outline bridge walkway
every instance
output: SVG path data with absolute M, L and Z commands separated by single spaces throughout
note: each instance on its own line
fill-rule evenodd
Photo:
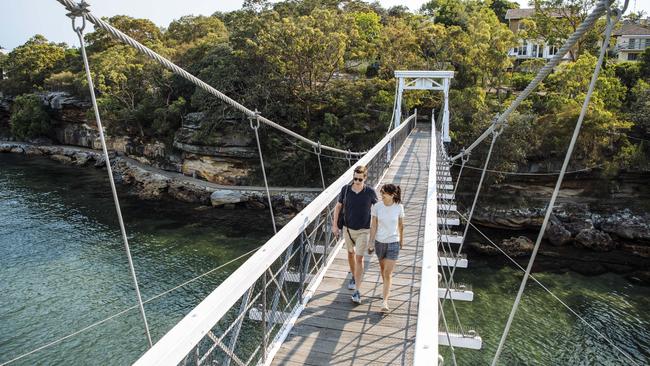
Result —
M 424 229 L 431 134 L 431 126 L 425 124 L 416 128 L 407 139 L 380 184 L 393 183 L 401 186 L 403 203 L 405 208 L 404 247 L 400 254 L 394 274 L 390 304 L 392 309 L 387 316 L 380 312 L 382 300 L 382 286 L 378 262 L 375 255 L 366 255 L 366 270 L 362 287 L 362 305 L 355 305 L 350 298 L 352 292 L 346 285 L 349 278 L 346 249 L 341 248 L 312 299 L 308 304 L 273 360 L 273 365 L 349 365 L 372 364 L 411 365 L 413 361 L 413 353 L 416 329 Z

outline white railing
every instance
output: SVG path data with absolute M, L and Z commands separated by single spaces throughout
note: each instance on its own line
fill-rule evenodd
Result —
M 650 47 L 650 39 L 646 39 L 638 38 L 640 39 L 635 39 L 635 41 L 622 41 L 616 44 L 615 48 L 620 51 L 631 50 L 644 50 L 649 47 Z
M 429 166 L 428 186 L 426 204 L 423 257 L 422 262 L 421 283 L 419 296 L 418 313 L 414 358 L 414 366 L 429 366 L 439 362 L 438 345 L 438 233 L 437 206 L 437 165 L 436 158 L 437 150 L 436 125 L 432 112 L 431 133 L 431 148 Z
M 233 273 L 138 360 L 135 365 L 215 364 L 269 364 L 302 310 L 313 294 L 342 243 L 331 235 L 332 213 L 341 189 L 350 182 L 355 167 L 362 164 L 368 167 L 368 184 L 377 185 L 393 158 L 391 151 L 398 151 L 414 127 L 416 118 L 415 114 L 405 120 L 399 127 L 392 131 L 338 179 L 328 187 Z

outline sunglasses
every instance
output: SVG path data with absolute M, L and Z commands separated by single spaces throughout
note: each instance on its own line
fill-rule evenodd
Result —
M 354 181 L 363 182 L 364 178 L 358 178 L 354 177 L 353 179 Z

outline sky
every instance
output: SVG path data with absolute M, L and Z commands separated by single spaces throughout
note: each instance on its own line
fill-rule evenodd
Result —
M 51 41 L 68 43 L 69 45 L 78 46 L 78 41 L 71 27 L 70 19 L 65 16 L 66 12 L 63 6 L 55 0 L 0 0 L 0 46 L 9 50 L 24 43 L 35 34 L 41 34 Z M 98 16 L 110 16 L 123 14 L 138 18 L 147 18 L 160 26 L 166 26 L 173 20 L 185 15 L 209 15 L 217 11 L 232 11 L 240 8 L 244 0 L 103 0 L 87 0 L 91 5 L 91 11 Z M 404 5 L 413 11 L 417 11 L 426 0 L 379 0 L 383 7 L 387 8 L 397 5 Z M 650 16 L 650 0 L 630 0 L 629 10 L 644 10 Z M 528 0 L 517 0 L 523 7 L 527 6 Z

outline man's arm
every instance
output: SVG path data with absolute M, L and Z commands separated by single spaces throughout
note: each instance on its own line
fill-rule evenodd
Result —
M 338 220 L 342 205 L 342 203 L 338 202 L 337 202 L 336 206 L 335 206 L 333 219 L 332 228 L 332 233 L 336 236 L 338 236 L 340 231 L 338 227 Z

